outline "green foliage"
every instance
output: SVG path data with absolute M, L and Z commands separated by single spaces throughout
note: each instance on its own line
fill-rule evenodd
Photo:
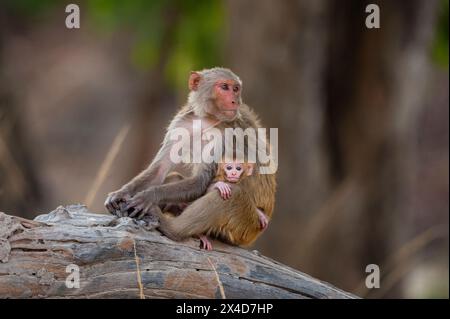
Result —
M 221 0 L 155 0 L 151 1 L 141 0 L 132 1 L 110 0 L 87 0 L 88 10 L 88 19 L 94 22 L 97 28 L 102 29 L 107 32 L 112 32 L 122 28 L 131 34 L 133 41 L 130 57 L 133 64 L 140 70 L 148 71 L 163 60 L 161 52 L 163 46 L 168 47 L 167 56 L 167 64 L 164 71 L 167 78 L 171 84 L 177 87 L 184 87 L 188 71 L 220 64 L 223 39 L 224 11 Z
M 7 14 L 8 23 L 12 25 L 19 26 L 19 25 L 25 28 L 42 23 L 51 17 L 52 11 L 60 3 L 56 0 L 1 0 L 0 10 L 6 10 Z M 15 24 L 11 22 L 15 20 Z
M 442 0 L 441 5 L 438 24 L 434 41 L 432 54 L 433 56 L 433 60 L 440 66 L 448 68 L 449 62 L 449 0 Z
M 22 14 L 31 17 L 41 13 L 54 6 L 58 2 L 55 0 L 6 0 L 4 4 L 6 9 L 10 10 L 14 14 Z
M 130 56 L 133 65 L 142 70 L 147 70 L 155 66 L 158 60 L 162 39 L 162 34 L 164 30 L 163 20 L 161 14 L 164 10 L 167 1 L 150 1 L 140 0 L 132 1 L 110 0 L 91 0 L 87 2 L 88 8 L 87 12 L 89 21 L 94 23 L 94 26 L 102 32 L 114 32 L 118 30 L 124 30 L 128 32 L 133 41 Z
M 149 71 L 162 61 L 166 61 L 164 72 L 166 79 L 174 86 L 178 88 L 185 88 L 186 74 L 190 71 L 220 65 L 225 33 L 224 26 L 224 10 L 222 0 L 135 0 L 131 1 L 119 0 L 85 0 L 78 3 L 82 16 L 86 17 L 84 21 L 104 35 L 123 31 L 130 35 L 132 46 L 130 52 L 130 62 L 140 70 Z M 6 8 L 14 13 L 25 15 L 29 18 L 34 17 L 57 6 L 63 8 L 64 4 L 56 0 L 6 0 Z M 169 48 L 162 52 L 162 47 Z M 165 57 L 160 55 L 165 53 Z
M 223 5 L 221 1 L 201 0 L 189 0 L 187 1 L 177 1 L 180 6 L 181 14 L 179 23 L 175 33 L 175 46 L 170 56 L 166 73 L 168 77 L 177 87 L 184 88 L 186 85 L 186 75 L 189 71 L 212 67 L 220 64 L 222 58 L 220 54 L 223 50 L 224 37 L 225 33 L 224 27 L 225 21 Z

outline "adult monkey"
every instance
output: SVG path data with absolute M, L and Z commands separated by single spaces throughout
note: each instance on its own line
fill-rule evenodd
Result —
M 270 221 L 274 207 L 276 183 L 274 174 L 259 174 L 259 156 L 255 168 L 255 174 L 247 178 L 234 189 L 230 199 L 224 201 L 216 191 L 204 194 L 217 172 L 217 164 L 210 163 L 189 164 L 192 174 L 188 177 L 175 182 L 164 183 L 166 178 L 170 172 L 177 170 L 177 165 L 170 160 L 171 147 L 177 142 L 170 139 L 172 131 L 180 127 L 188 130 L 192 137 L 194 120 L 200 120 L 202 131 L 212 127 L 221 130 L 223 137 L 225 128 L 259 128 L 260 124 L 258 118 L 247 105 L 243 104 L 241 98 L 242 82 L 232 71 L 222 68 L 215 68 L 191 73 L 189 79 L 189 90 L 188 103 L 176 114 L 169 126 L 161 148 L 148 168 L 118 190 L 109 194 L 104 205 L 113 215 L 140 218 L 150 214 L 158 214 L 160 221 L 160 229 L 165 235 L 174 240 L 181 240 L 193 236 L 211 235 L 234 245 L 250 245 L 262 231 L 257 209 L 265 213 Z M 179 217 L 171 218 L 161 213 L 158 207 L 164 204 L 193 201 Z

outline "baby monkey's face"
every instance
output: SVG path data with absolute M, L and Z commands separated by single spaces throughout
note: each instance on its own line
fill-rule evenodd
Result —
M 238 182 L 244 170 L 243 164 L 239 163 L 224 163 L 223 166 L 227 181 L 232 182 Z
M 247 175 L 251 175 L 250 165 L 248 168 L 245 164 L 241 163 L 233 162 L 231 163 L 223 163 L 223 169 L 225 173 L 226 180 L 229 182 L 235 183 L 239 181 L 243 173 L 246 172 Z

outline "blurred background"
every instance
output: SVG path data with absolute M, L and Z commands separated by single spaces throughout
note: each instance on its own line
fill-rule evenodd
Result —
M 449 0 L 418 1 L 309 0 L 232 0 L 76 1 L 81 10 L 81 29 L 67 29 L 65 8 L 70 2 L 51 0 L 0 1 L 0 211 L 29 218 L 66 204 L 85 202 L 93 212 L 106 213 L 103 203 L 108 192 L 117 189 L 144 168 L 156 153 L 169 120 L 186 99 L 188 71 L 218 66 L 230 67 L 244 82 L 243 100 L 255 109 L 266 126 L 279 129 L 279 184 L 275 213 L 270 226 L 253 247 L 270 257 L 361 296 L 369 298 L 449 298 L 449 79 L 448 58 Z M 381 288 L 369 290 L 364 287 L 367 264 L 378 264 L 381 270 Z M 381 29 L 365 28 L 366 6 L 372 2 L 379 5 L 381 12 Z

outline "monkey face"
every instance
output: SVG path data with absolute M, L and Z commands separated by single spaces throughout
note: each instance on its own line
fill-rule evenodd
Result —
M 226 180 L 229 182 L 236 183 L 240 178 L 244 170 L 244 168 L 243 164 L 239 163 L 224 163 L 223 166 L 224 171 L 226 176 Z
M 240 79 L 230 71 L 222 68 L 214 68 L 214 69 L 195 72 L 191 72 L 189 79 L 189 86 L 190 92 L 188 102 L 193 108 L 196 115 L 203 117 L 206 114 L 210 115 L 220 121 L 227 122 L 235 120 L 239 112 L 239 108 L 242 103 L 241 95 L 242 87 Z
M 219 111 L 225 118 L 229 120 L 233 120 L 236 116 L 241 103 L 241 87 L 239 83 L 233 80 L 229 79 L 224 80 L 217 80 L 213 88 L 216 105 Z
M 237 183 L 242 177 L 252 175 L 253 169 L 253 164 L 248 163 L 230 162 L 228 163 L 223 163 L 221 167 L 224 173 L 225 177 L 225 179 L 229 182 L 233 183 Z

